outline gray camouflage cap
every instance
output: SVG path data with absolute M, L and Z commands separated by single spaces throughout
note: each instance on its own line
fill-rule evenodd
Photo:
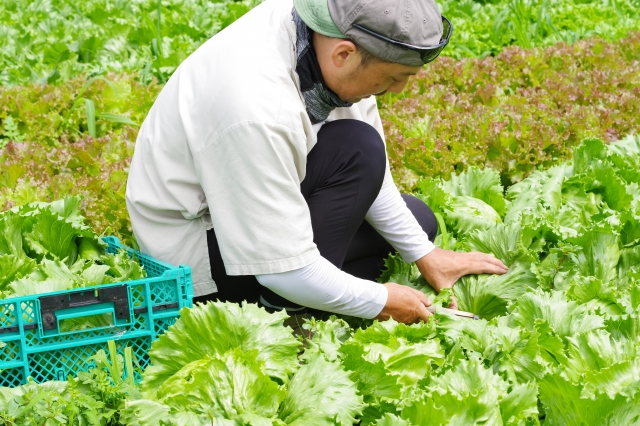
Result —
M 426 48 L 439 46 L 443 35 L 443 19 L 434 0 L 293 0 L 296 10 L 304 22 L 313 30 L 326 36 L 338 38 L 348 38 L 374 55 L 386 61 L 412 66 L 422 66 L 426 61 L 419 51 L 402 46 L 402 44 Z M 387 42 L 384 38 L 390 39 L 399 43 Z

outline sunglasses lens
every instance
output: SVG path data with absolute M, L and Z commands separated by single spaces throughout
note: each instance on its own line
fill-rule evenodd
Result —
M 433 49 L 424 50 L 420 51 L 420 55 L 422 60 L 424 64 L 431 62 L 436 59 L 448 43 L 452 28 L 450 21 L 443 16 L 442 15 L 443 30 L 443 34 L 441 40 L 441 46 L 437 48 Z
M 444 48 L 446 46 L 443 46 L 436 49 L 432 49 L 423 51 L 420 52 L 421 59 L 425 65 L 430 62 L 431 62 L 436 59 Z
M 443 32 L 441 41 L 447 40 L 450 34 L 449 34 L 451 30 L 451 26 L 450 21 L 443 17 L 442 21 L 443 25 Z

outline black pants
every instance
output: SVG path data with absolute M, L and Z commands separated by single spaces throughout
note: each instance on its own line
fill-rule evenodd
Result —
M 309 207 L 315 243 L 321 255 L 342 270 L 362 279 L 374 280 L 379 277 L 385 259 L 394 249 L 363 218 L 378 195 L 383 181 L 386 161 L 385 147 L 378 132 L 368 124 L 357 120 L 338 120 L 323 125 L 318 134 L 318 142 L 308 155 L 306 176 L 301 185 L 301 191 Z M 292 314 L 305 309 L 281 297 L 259 284 L 254 276 L 230 276 L 226 274 L 215 233 L 212 228 L 207 236 L 212 275 L 219 292 L 194 298 L 194 302 L 203 302 L 216 299 L 233 302 L 257 302 L 262 299 L 268 305 L 287 308 Z M 437 222 L 430 208 L 418 198 L 404 194 L 403 199 L 432 242 L 437 234 Z

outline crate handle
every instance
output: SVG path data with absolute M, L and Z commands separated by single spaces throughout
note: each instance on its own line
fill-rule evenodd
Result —
M 129 294 L 127 286 L 115 286 L 89 290 L 82 290 L 74 292 L 49 296 L 45 296 L 38 298 L 40 307 L 40 316 L 42 319 L 43 330 L 47 330 L 56 329 L 58 324 L 56 312 L 63 309 L 77 308 L 106 303 L 110 302 L 114 303 L 114 313 L 116 319 L 126 319 L 130 318 L 130 305 Z

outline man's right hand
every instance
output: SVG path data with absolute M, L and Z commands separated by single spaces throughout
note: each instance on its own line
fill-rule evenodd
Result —
M 388 289 L 388 297 L 386 305 L 375 319 L 382 320 L 386 320 L 391 317 L 396 321 L 407 324 L 412 324 L 421 321 L 427 321 L 430 314 L 427 309 L 432 303 L 423 293 L 412 288 L 394 283 L 388 283 L 383 285 Z

